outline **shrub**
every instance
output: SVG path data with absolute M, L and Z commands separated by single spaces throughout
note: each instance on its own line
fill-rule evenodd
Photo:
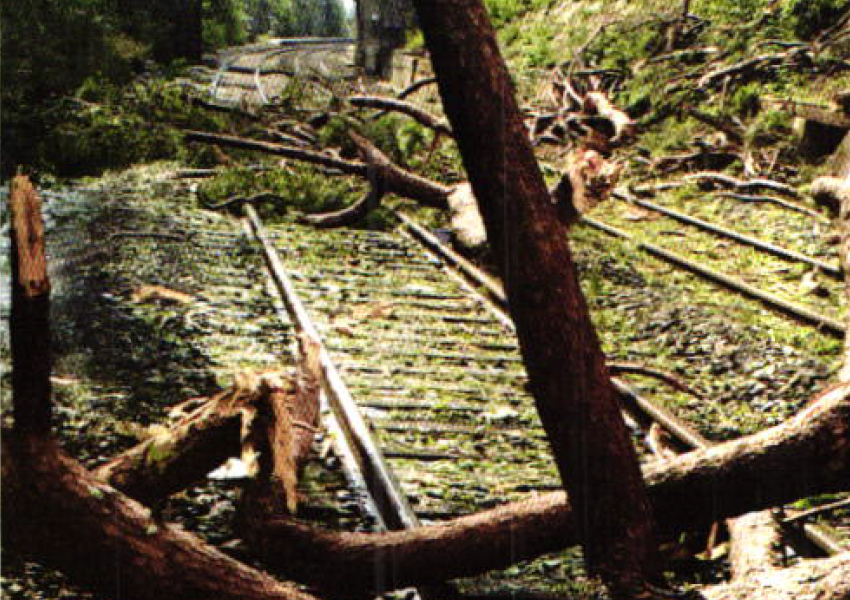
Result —
M 784 6 L 784 16 L 797 36 L 803 39 L 810 39 L 815 37 L 818 33 L 832 25 L 838 17 L 850 7 L 850 3 L 846 0 L 791 0 Z

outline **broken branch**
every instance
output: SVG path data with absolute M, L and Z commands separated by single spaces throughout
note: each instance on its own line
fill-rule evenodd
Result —
M 797 198 L 799 194 L 796 189 L 789 185 L 779 182 L 762 178 L 746 180 L 740 180 L 726 174 L 715 172 L 700 172 L 692 174 L 686 175 L 683 179 L 687 181 L 702 181 L 721 184 L 730 187 L 743 191 L 749 191 L 762 189 L 766 189 L 792 197 Z
M 366 174 L 366 165 L 362 163 L 343 160 L 323 153 L 277 144 L 233 136 L 223 135 L 197 131 L 185 131 L 184 138 L 188 141 L 198 142 L 246 150 L 256 151 L 319 165 L 338 170 L 346 174 L 364 177 Z
M 348 99 L 349 103 L 356 107 L 372 108 L 381 110 L 398 112 L 409 116 L 419 123 L 434 130 L 439 134 L 446 135 L 450 137 L 454 134 L 448 124 L 427 112 L 410 103 L 395 99 L 372 96 L 355 96 Z

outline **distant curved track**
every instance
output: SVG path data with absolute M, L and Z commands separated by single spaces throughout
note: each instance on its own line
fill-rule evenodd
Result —
M 318 76 L 328 77 L 334 72 L 339 76 L 340 67 L 344 66 L 350 72 L 350 56 L 354 41 L 348 38 L 295 38 L 278 40 L 266 44 L 247 46 L 231 50 L 219 56 L 219 66 L 209 85 L 209 101 L 226 105 L 261 106 L 269 103 L 276 93 L 280 91 L 292 77 Z M 333 56 L 333 64 L 325 65 Z

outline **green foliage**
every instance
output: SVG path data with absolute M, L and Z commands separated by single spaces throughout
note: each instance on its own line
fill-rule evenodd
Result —
M 395 114 L 388 114 L 376 120 L 370 120 L 360 123 L 348 118 L 338 116 L 331 118 L 321 131 L 320 138 L 323 146 L 340 148 L 344 156 L 356 156 L 357 150 L 347 133 L 353 129 L 367 138 L 396 163 L 404 165 L 414 162 L 417 155 L 430 146 L 434 132 L 407 117 Z
M 731 23 L 736 22 L 740 24 L 750 20 L 763 13 L 764 10 L 769 0 L 703 0 L 695 3 L 691 8 L 691 11 L 714 21 L 722 23 Z
M 322 147 L 338 147 L 343 149 L 343 154 L 351 156 L 354 152 L 354 148 L 348 136 L 348 132 L 352 126 L 351 120 L 339 115 L 330 118 L 321 130 L 319 136 Z
M 409 165 L 419 151 L 429 146 L 433 138 L 433 131 L 404 116 L 395 114 L 388 114 L 379 119 L 366 121 L 359 129 L 360 134 L 369 139 L 395 162 L 402 165 Z
M 124 111 L 115 104 L 117 91 L 109 86 L 128 83 L 141 71 L 147 60 L 154 58 L 168 63 L 189 53 L 193 31 L 201 32 L 198 9 L 203 7 L 206 46 L 237 43 L 243 39 L 244 20 L 239 10 L 239 0 L 151 0 L 144 2 L 129 0 L 14 0 L 0 4 L 0 33 L 3 53 L 2 120 L 2 173 L 9 174 L 19 165 L 70 173 L 89 172 L 105 167 L 122 165 L 136 158 L 171 156 L 175 151 L 176 139 L 174 133 L 133 116 L 139 104 Z M 105 100 L 99 108 L 81 105 L 80 100 L 90 100 L 91 91 L 104 86 Z M 128 141 L 122 142 L 119 131 L 121 126 L 136 127 L 138 131 L 125 131 Z M 81 88 L 83 94 L 75 100 L 67 99 Z M 175 113 L 178 120 L 186 115 L 182 108 Z M 162 106 L 174 106 L 170 98 Z M 95 162 L 102 159 L 104 163 L 98 167 Z M 63 152 L 80 154 L 63 156 Z
M 214 49 L 243 43 L 247 40 L 248 34 L 246 26 L 247 20 L 244 5 L 237 0 L 204 0 L 203 11 L 203 40 L 205 49 Z
M 239 196 L 248 196 L 263 192 L 279 195 L 286 200 L 282 202 L 264 202 L 256 206 L 262 217 L 274 219 L 282 217 L 292 210 L 305 213 L 322 212 L 337 210 L 357 199 L 361 190 L 352 189 L 346 181 L 341 178 L 330 177 L 317 168 L 310 165 L 298 164 L 286 169 L 273 169 L 258 172 L 254 170 L 245 168 L 229 169 L 218 176 L 204 183 L 199 191 L 199 196 L 205 204 L 215 204 Z
M 491 20 L 497 29 L 510 22 L 515 22 L 523 15 L 533 10 L 541 10 L 552 6 L 556 3 L 552 0 L 485 0 L 485 5 L 489 12 Z
M 605 68 L 629 72 L 638 61 L 654 54 L 663 46 L 666 41 L 664 26 L 650 23 L 627 34 L 614 27 L 608 28 L 599 35 L 596 40 L 587 51 L 587 56 L 593 61 Z
M 189 159 L 178 128 L 198 128 L 216 131 L 223 129 L 223 118 L 191 105 L 180 89 L 159 79 L 123 87 L 98 78 L 92 78 L 85 81 L 73 98 L 64 99 L 53 106 L 44 122 L 45 131 L 28 146 L 30 165 L 40 170 L 70 176 L 100 173 L 103 169 L 124 167 L 140 162 L 181 157 Z
M 812 39 L 821 31 L 835 23 L 836 19 L 850 7 L 850 3 L 846 0 L 791 0 L 783 7 L 783 15 L 794 32 L 801 39 Z
M 419 152 L 428 147 L 433 139 L 433 134 L 430 130 L 419 124 L 411 120 L 407 120 L 399 128 L 396 133 L 398 147 L 404 162 L 409 163 Z
M 248 0 L 243 3 L 248 23 L 247 27 L 252 37 L 267 34 L 284 37 L 314 36 L 323 37 L 334 37 L 348 35 L 348 24 L 341 0 Z
M 32 0 L 28 1 L 4 2 L 0 6 L 4 82 L 3 89 L 4 109 L 26 102 L 54 97 L 76 87 L 89 75 L 97 71 L 116 76 L 125 69 L 109 42 L 111 23 L 103 15 L 107 3 L 89 0 Z
M 485 4 L 490 14 L 490 18 L 497 29 L 509 22 L 514 21 L 529 9 L 528 3 L 523 0 L 486 0 Z
M 791 137 L 792 127 L 792 118 L 787 112 L 776 110 L 767 110 L 760 113 L 752 124 L 747 130 L 746 138 L 748 143 L 755 146 L 764 146 L 787 140 Z
M 759 112 L 760 106 L 760 98 L 763 91 L 762 86 L 754 82 L 739 88 L 730 99 L 729 106 L 733 113 L 741 117 L 748 118 L 753 117 Z
M 392 210 L 383 206 L 381 206 L 368 212 L 363 221 L 363 228 L 370 230 L 389 230 L 393 229 L 398 221 Z
M 526 55 L 528 59 L 528 66 L 535 68 L 544 68 L 554 66 L 556 59 L 555 52 L 552 42 L 554 35 L 554 31 L 544 22 L 538 22 L 532 27 L 528 33 L 528 46 L 526 50 Z

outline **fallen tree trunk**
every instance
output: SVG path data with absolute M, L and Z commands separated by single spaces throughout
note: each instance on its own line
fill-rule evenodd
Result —
M 371 570 L 376 561 L 387 561 L 392 583 L 399 587 L 437 582 L 500 568 L 572 545 L 579 541 L 570 505 L 561 491 L 446 522 L 408 531 L 373 534 L 328 532 L 312 526 L 285 520 L 272 521 L 252 534 L 251 545 L 267 563 L 285 571 L 289 577 L 334 591 L 369 590 L 375 585 Z M 660 528 L 671 533 L 708 527 L 711 523 L 815 495 L 848 490 L 850 479 L 850 384 L 829 389 L 793 419 L 760 433 L 679 456 L 675 459 L 649 465 L 644 475 L 655 518 Z
M 373 164 L 377 175 L 384 184 L 386 192 L 396 194 L 434 208 L 443 209 L 448 207 L 447 198 L 452 189 L 399 167 L 370 143 L 356 134 L 352 134 L 352 138 L 361 150 L 369 156 L 367 163 L 343 160 L 323 153 L 244 138 L 201 132 L 189 131 L 184 134 L 186 140 L 261 152 L 271 154 L 339 170 L 341 173 L 365 178 L 369 177 L 369 163 Z
M 40 563 L 57 568 L 87 588 L 109 597 L 117 596 L 124 600 L 149 600 L 153 598 L 167 598 L 171 600 L 207 600 L 211 598 L 237 600 L 316 600 L 313 596 L 300 591 L 293 585 L 280 582 L 227 556 L 177 527 L 153 520 L 148 509 L 106 485 L 67 456 L 49 438 L 19 437 L 5 432 L 2 439 L 3 515 L 3 541 L 37 559 Z
M 237 391 L 231 390 L 214 397 L 192 414 L 183 419 L 174 426 L 158 434 L 114 458 L 94 471 L 94 476 L 144 504 L 150 504 L 186 488 L 205 477 L 208 473 L 239 452 L 243 414 L 249 398 Z

